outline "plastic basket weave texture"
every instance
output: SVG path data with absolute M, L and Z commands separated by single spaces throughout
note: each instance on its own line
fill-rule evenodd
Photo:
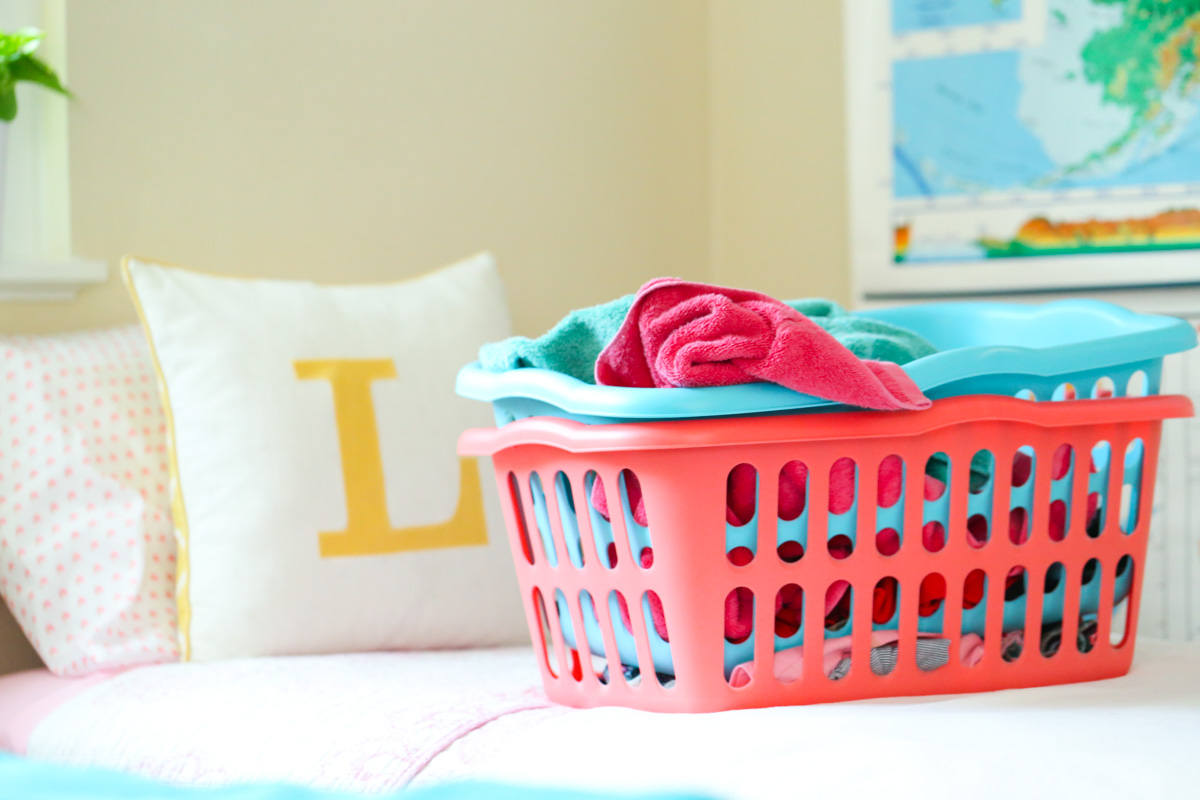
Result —
M 1036 404 L 988 395 L 941 399 L 927 412 L 858 412 L 589 426 L 547 417 L 463 434 L 460 453 L 492 456 L 532 635 L 546 644 L 542 672 L 550 698 L 574 706 L 619 705 L 663 711 L 703 711 L 877 697 L 979 691 L 1099 679 L 1125 674 L 1132 655 L 1162 419 L 1191 415 L 1190 401 L 1175 396 Z M 805 659 L 800 679 L 785 684 L 774 677 L 775 651 L 786 652 L 797 638 L 777 636 L 774 599 L 785 585 L 803 589 L 802 621 L 824 620 L 826 588 L 841 579 L 851 584 L 851 668 L 847 676 L 831 681 L 817 659 Z M 725 509 L 728 473 L 745 462 L 759 474 L 753 561 L 736 567 L 726 555 L 732 544 Z M 808 468 L 804 556 L 791 564 L 776 555 L 788 528 L 776 515 L 780 469 L 794 459 Z M 888 557 L 872 546 L 882 520 L 873 495 L 879 463 L 893 454 L 904 462 L 900 550 Z M 826 511 L 831 466 L 847 456 L 857 465 L 853 553 L 838 561 L 825 546 L 833 529 L 848 522 Z M 900 587 L 894 627 L 898 634 L 896 668 L 882 676 L 867 666 L 873 634 L 880 629 L 868 600 L 872 587 L 892 577 Z M 1008 470 L 996 467 L 990 492 L 970 492 L 970 460 L 980 449 L 990 451 L 997 465 L 1009 464 L 1019 450 L 1033 455 L 1029 484 L 1014 487 Z M 1030 644 L 1015 662 L 1001 659 L 1002 639 L 1012 614 L 1022 623 L 1026 642 L 1037 643 L 1046 620 L 1061 619 L 1062 647 L 1048 658 Z M 739 587 L 753 593 L 753 637 L 737 644 L 725 640 L 725 598 Z M 944 452 L 951 466 L 944 504 L 930 510 L 919 477 L 930 455 Z M 616 565 L 600 557 L 608 545 L 584 487 L 599 479 L 611 493 L 611 533 Z M 949 640 L 949 662 L 926 672 L 915 663 L 918 630 Z M 917 589 L 931 574 L 945 582 L 945 597 L 936 621 L 920 616 Z M 640 481 L 649 525 L 643 530 L 635 523 L 622 482 L 625 469 Z M 1022 545 L 995 531 L 1017 507 L 1029 509 L 1029 535 Z M 1019 612 L 1009 609 L 1002 588 L 1013 567 L 1025 568 L 1027 588 Z M 964 583 L 975 570 L 983 570 L 988 589 L 978 611 L 964 608 Z M 970 667 L 957 660 L 963 636 L 981 630 L 984 650 L 982 662 Z M 754 665 L 754 678 L 740 689 L 729 685 L 730 649 Z M 972 512 L 986 514 L 992 535 L 981 549 L 969 544 L 967 521 Z M 1073 646 L 1083 612 L 1094 613 L 1098 640 L 1087 653 Z M 944 519 L 945 543 L 936 553 L 925 548 L 919 531 L 933 518 Z M 832 634 L 821 624 L 803 624 L 803 648 L 818 654 Z M 1050 537 L 1050 504 L 1069 499 L 1065 535 L 1057 542 Z M 1099 492 L 1107 508 L 1094 535 L 1088 535 L 1088 495 Z M 663 607 L 670 641 L 663 640 L 650 622 L 651 591 Z M 1070 474 L 1054 476 L 1048 466 L 1064 444 L 1074 453 Z M 1083 468 L 1098 449 L 1113 454 L 1101 470 Z M 539 531 L 534 488 L 542 486 L 545 540 Z M 642 679 L 631 683 L 620 677 L 633 662 L 641 667 Z M 1125 625 L 1114 627 L 1114 609 L 1125 596 Z M 652 545 L 654 563 L 644 569 L 636 554 Z M 1043 579 L 1055 569 L 1061 577 L 1051 593 Z M 621 597 L 629 613 L 628 629 L 618 613 Z M 667 670 L 674 682 L 650 676 Z M 1118 514 L 1123 493 L 1130 508 Z M 594 666 L 587 651 L 603 654 Z

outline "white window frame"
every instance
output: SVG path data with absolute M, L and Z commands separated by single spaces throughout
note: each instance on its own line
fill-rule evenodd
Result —
M 59 301 L 73 299 L 80 289 L 107 280 L 106 262 L 73 257 L 71 243 L 68 119 L 70 101 L 38 86 L 22 84 L 18 87 L 19 114 L 7 130 L 0 239 L 0 301 Z M 53 66 L 66 83 L 66 0 L 0 0 L 0 26 L 7 30 L 27 26 L 42 28 L 47 34 L 37 54 Z

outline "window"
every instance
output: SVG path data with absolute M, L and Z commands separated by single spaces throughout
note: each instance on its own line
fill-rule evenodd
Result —
M 0 299 L 42 300 L 69 299 L 83 286 L 104 281 L 107 272 L 105 262 L 77 259 L 71 255 L 68 146 L 68 100 L 37 86 L 22 83 L 17 88 L 19 113 L 14 123 L 0 126 L 0 163 L 4 164 L 0 216 Z M 65 0 L 0 0 L 0 27 L 7 30 L 33 26 L 45 30 L 47 35 L 37 54 L 53 66 L 69 85 L 65 73 Z

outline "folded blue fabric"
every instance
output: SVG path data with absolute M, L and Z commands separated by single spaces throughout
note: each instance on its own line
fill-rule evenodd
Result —
M 185 787 L 163 784 L 112 771 L 90 768 L 74 768 L 32 761 L 0 753 L 0 797 L 4 800 L 340 800 L 361 799 L 362 795 L 324 792 L 282 784 L 272 785 L 217 787 Z M 697 796 L 681 794 L 620 795 L 552 789 L 540 789 L 482 782 L 449 784 L 379 796 L 396 800 L 618 800 L 703 800 Z
M 594 384 L 595 363 L 604 347 L 613 339 L 630 309 L 634 296 L 628 295 L 604 304 L 572 311 L 544 335 L 535 339 L 519 336 L 483 345 L 478 353 L 482 369 L 498 373 L 520 368 L 540 368 L 565 374 L 589 384 Z M 860 359 L 887 361 L 902 365 L 938 351 L 929 342 L 912 331 L 884 322 L 862 318 L 848 313 L 836 302 L 824 299 L 804 299 L 786 303 L 825 329 Z

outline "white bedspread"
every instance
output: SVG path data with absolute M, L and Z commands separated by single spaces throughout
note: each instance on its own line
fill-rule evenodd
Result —
M 613 708 L 581 711 L 549 709 L 520 712 L 483 727 L 446 750 L 414 781 L 415 786 L 463 775 L 555 786 L 586 786 L 611 790 L 689 789 L 736 800 L 795 798 L 917 798 L 1097 800 L 1101 799 L 1200 798 L 1200 646 L 1142 640 L 1130 675 L 1109 681 L 970 695 L 882 700 L 684 716 L 653 714 Z
M 1141 641 L 1132 674 L 1112 681 L 975 695 L 871 701 L 702 715 L 659 715 L 620 709 L 577 710 L 548 706 L 538 689 L 531 650 L 313 657 L 143 668 L 123 675 L 71 699 L 40 723 L 30 741 L 30 756 L 128 769 L 169 780 L 207 783 L 249 780 L 282 780 L 369 792 L 474 776 L 545 785 L 613 789 L 692 789 L 723 798 L 961 797 L 966 798 L 1200 798 L 1200 646 Z
M 29 740 L 27 756 L 56 762 L 111 767 L 177 783 L 213 784 L 282 781 L 336 789 L 376 792 L 403 787 L 447 746 L 474 729 L 508 713 L 547 705 L 531 649 L 517 649 L 292 657 L 142 667 L 121 674 L 82 693 L 55 709 L 37 726 Z

